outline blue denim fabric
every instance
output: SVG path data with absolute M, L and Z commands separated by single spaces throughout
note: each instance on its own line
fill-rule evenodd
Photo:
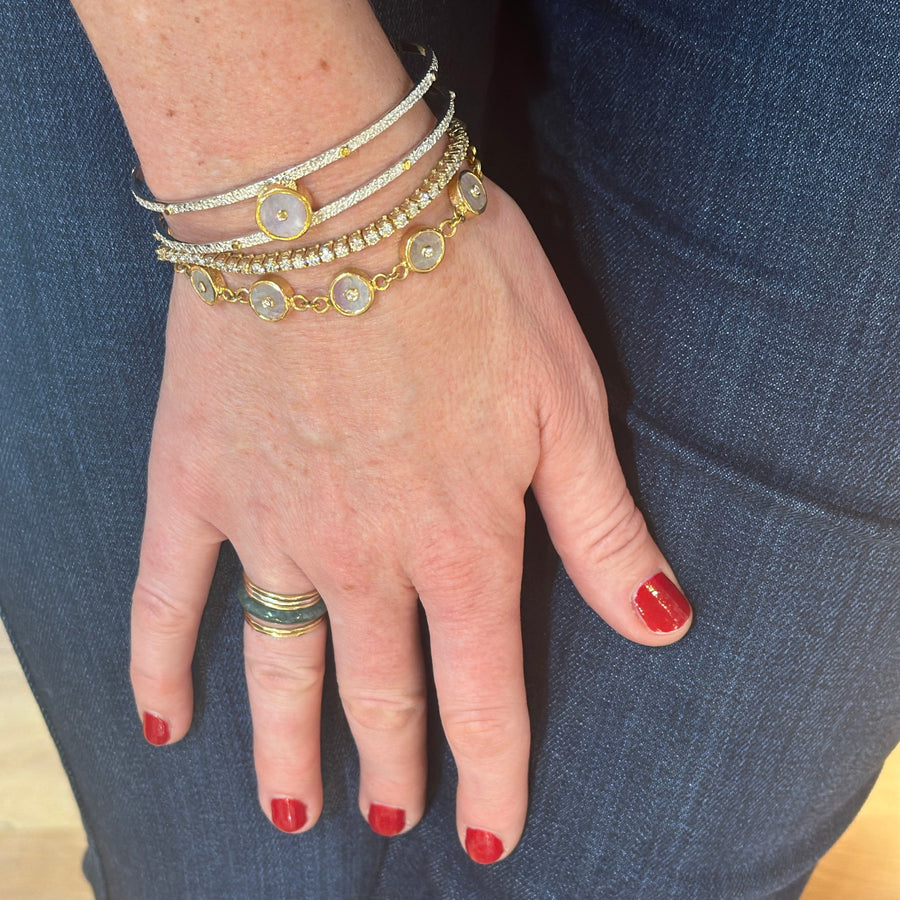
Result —
M 516 190 L 535 221 L 608 375 L 622 459 L 654 532 L 696 608 L 696 624 L 684 641 L 666 649 L 639 648 L 616 635 L 583 604 L 562 570 L 556 574 L 537 525 L 529 544 L 523 611 L 534 736 L 531 808 L 523 841 L 508 860 L 488 868 L 468 862 L 454 835 L 454 766 L 435 724 L 430 809 L 413 833 L 387 841 L 373 835 L 356 811 L 357 760 L 330 676 L 324 706 L 325 813 L 316 828 L 302 837 L 278 834 L 257 807 L 232 552 L 224 549 L 195 658 L 197 716 L 185 741 L 161 750 L 144 744 L 128 684 L 128 611 L 142 524 L 147 450 L 162 360 L 169 271 L 153 260 L 147 217 L 126 193 L 132 153 L 108 88 L 66 3 L 0 4 L 0 269 L 5 275 L 0 351 L 0 608 L 71 777 L 91 842 L 85 868 L 100 898 L 479 898 L 621 898 L 625 900 L 785 900 L 798 896 L 814 863 L 853 817 L 900 733 L 900 665 L 895 610 L 900 590 L 900 413 L 898 405 L 900 16 L 894 3 L 699 4 L 550 2 L 514 6 L 516 36 L 531 41 L 525 69 L 501 54 L 499 64 L 521 95 L 494 94 L 489 117 L 510 126 L 488 135 L 487 171 Z M 430 36 L 445 68 L 466 68 L 465 46 L 448 32 Z

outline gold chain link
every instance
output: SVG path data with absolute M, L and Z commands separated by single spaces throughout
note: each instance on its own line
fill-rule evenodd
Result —
M 295 294 L 285 298 L 289 307 L 296 311 L 312 310 L 313 312 L 320 313 L 327 312 L 331 304 L 330 298 L 323 296 L 317 296 L 310 299 L 302 294 Z
M 376 291 L 385 291 L 393 282 L 404 280 L 408 275 L 410 271 L 408 265 L 404 262 L 400 262 L 387 274 L 379 273 L 371 278 L 372 285 Z

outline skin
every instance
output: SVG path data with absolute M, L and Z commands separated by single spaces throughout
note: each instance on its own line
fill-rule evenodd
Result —
M 462 844 L 468 827 L 489 830 L 512 852 L 521 835 L 526 813 L 529 739 L 519 622 L 525 491 L 532 485 L 556 547 L 583 598 L 623 637 L 649 646 L 676 642 L 691 624 L 667 635 L 650 632 L 631 604 L 638 586 L 660 571 L 673 575 L 627 491 L 610 436 L 601 374 L 559 284 L 526 220 L 500 188 L 488 183 L 488 211 L 459 228 L 439 269 L 395 284 L 360 318 L 294 313 L 279 324 L 261 323 L 245 307 L 201 304 L 182 275 L 172 285 L 164 374 L 151 449 L 147 515 L 133 608 L 132 680 L 138 708 L 166 719 L 174 742 L 187 734 L 193 709 L 190 662 L 220 543 L 230 539 L 252 581 L 283 594 L 318 589 L 327 603 L 340 693 L 360 756 L 359 809 L 365 817 L 372 802 L 403 809 L 410 829 L 424 814 L 426 697 L 416 598 L 426 609 L 442 723 L 458 766 L 457 828 Z M 255 179 L 313 154 L 361 128 L 403 96 L 409 85 L 365 3 L 227 3 L 236 30 L 220 28 L 224 4 L 145 3 L 79 0 L 75 4 L 113 85 L 151 187 L 159 197 L 194 197 Z M 322 812 L 319 724 L 326 628 L 296 638 L 276 640 L 246 629 L 245 650 L 260 806 L 270 816 L 272 798 L 296 798 L 306 805 L 308 830 Z M 310 188 L 334 196 L 379 170 L 429 130 L 432 120 L 419 108 L 365 154 L 311 180 Z M 290 29 L 303 46 L 338 48 L 325 62 L 353 53 L 359 69 L 283 54 L 253 60 L 246 48 L 271 46 L 270 35 Z M 215 238 L 248 221 L 246 208 L 178 218 L 181 237 Z M 408 178 L 349 216 L 321 227 L 327 236 L 382 212 L 420 181 L 427 159 Z M 399 253 L 394 239 L 352 259 L 367 272 L 389 271 Z M 296 290 L 322 290 L 335 269 L 289 275 Z M 431 224 L 450 214 L 444 198 L 422 217 Z M 224 118 L 212 98 L 235 99 L 235 115 Z M 271 144 L 252 140 L 254 129 L 270 125 Z M 203 45 L 206 65 L 197 72 L 195 47 Z M 303 70 L 275 77 L 271 65 Z

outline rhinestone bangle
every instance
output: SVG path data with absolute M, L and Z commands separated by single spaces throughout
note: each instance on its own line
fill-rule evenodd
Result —
M 433 147 L 447 131 L 454 114 L 454 93 L 448 92 L 446 110 L 438 123 L 422 142 L 395 164 L 362 186 L 315 211 L 311 210 L 309 200 L 293 186 L 272 185 L 260 194 L 257 206 L 257 222 L 263 230 L 236 238 L 196 244 L 179 241 L 156 232 L 152 234 L 161 246 L 184 253 L 203 254 L 228 252 L 261 245 L 274 239 L 291 240 L 298 238 L 309 228 L 322 223 L 365 200 L 407 171 Z M 302 221 L 302 227 L 280 234 L 272 230 L 279 220 L 293 221 L 295 217 L 298 222 Z
M 346 269 L 332 281 L 328 294 L 311 297 L 296 292 L 285 279 L 277 275 L 269 275 L 256 281 L 247 288 L 233 289 L 229 287 L 222 272 L 216 268 L 176 263 L 175 270 L 187 275 L 197 295 L 210 306 L 222 301 L 249 305 L 261 320 L 273 322 L 282 320 L 290 310 L 310 310 L 322 314 L 332 309 L 346 316 L 358 316 L 369 309 L 377 293 L 385 290 L 397 281 L 404 280 L 411 272 L 426 273 L 434 270 L 444 257 L 446 240 L 454 236 L 459 226 L 469 217 L 479 215 L 486 209 L 487 197 L 476 159 L 474 170 L 465 170 L 450 180 L 449 193 L 455 213 L 435 227 L 418 227 L 411 229 L 404 240 L 402 258 L 390 272 L 371 276 L 358 269 Z
M 411 91 L 391 110 L 359 133 L 310 159 L 260 181 L 209 197 L 185 201 L 161 201 L 147 195 L 147 189 L 139 166 L 132 171 L 132 194 L 138 203 L 149 210 L 170 215 L 187 212 L 206 210 L 232 204 L 255 197 L 271 184 L 295 181 L 347 156 L 379 135 L 401 118 L 427 93 L 436 80 L 438 67 L 437 58 L 432 49 L 410 44 L 398 44 L 397 49 L 402 53 L 417 53 L 429 60 L 428 68 Z
M 155 252 L 161 261 L 217 268 L 220 272 L 255 274 L 311 268 L 375 245 L 400 229 L 405 227 L 445 189 L 453 176 L 458 172 L 466 155 L 474 162 L 474 147 L 470 147 L 468 136 L 461 122 L 454 120 L 449 130 L 450 139 L 447 149 L 439 162 L 413 193 L 395 208 L 378 219 L 352 232 L 324 242 L 282 251 L 255 254 L 236 251 L 216 254 L 187 253 L 161 246 Z

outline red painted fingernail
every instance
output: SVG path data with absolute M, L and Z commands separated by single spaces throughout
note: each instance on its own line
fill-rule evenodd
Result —
M 146 740 L 151 744 L 157 746 L 165 745 L 169 741 L 170 735 L 170 731 L 169 726 L 166 720 L 150 712 L 144 712 L 143 719 L 143 732 Z
M 691 614 L 691 606 L 679 589 L 665 574 L 660 572 L 642 584 L 633 599 L 634 608 L 650 630 L 659 634 L 669 633 L 678 629 L 687 622 Z
M 307 813 L 305 805 L 297 800 L 286 798 L 274 798 L 271 802 L 271 811 L 273 824 L 282 831 L 290 833 L 296 832 L 304 826 L 307 820 Z
M 489 864 L 498 860 L 503 853 L 503 844 L 497 836 L 486 830 L 471 828 L 467 827 L 465 845 L 468 855 L 475 861 L 482 864 Z
M 403 831 L 406 822 L 405 809 L 391 807 L 374 803 L 370 805 L 368 816 L 368 823 L 373 830 L 380 835 L 388 837 L 397 835 Z

